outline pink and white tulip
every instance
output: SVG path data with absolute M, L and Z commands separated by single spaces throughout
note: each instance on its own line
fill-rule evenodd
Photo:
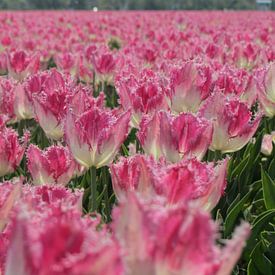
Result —
M 28 142 L 29 138 L 29 133 L 25 133 L 24 138 L 23 136 L 22 142 L 19 140 L 18 135 L 16 131 L 7 127 L 1 124 L 0 129 L 0 175 L 1 177 L 11 173 L 15 171 L 17 167 L 18 166 L 19 166 L 24 154 L 26 146 Z
M 198 111 L 201 104 L 209 95 L 211 91 L 213 84 L 212 86 L 211 72 L 209 67 L 204 66 L 196 64 L 192 62 L 187 62 L 182 66 L 178 68 L 174 68 L 171 73 L 171 78 L 170 82 L 171 90 L 171 107 L 172 111 L 176 113 L 187 112 L 192 112 L 194 113 Z
M 40 64 L 38 55 L 35 55 L 29 56 L 26 52 L 22 51 L 16 51 L 8 54 L 7 63 L 9 76 L 10 76 L 16 80 L 21 81 L 25 79 L 26 77 L 31 75 L 35 73 L 39 70 Z
M 28 162 L 28 169 L 33 179 L 34 184 L 38 185 L 47 183 L 50 184 L 57 184 L 66 185 L 70 181 L 73 176 L 77 166 L 68 148 L 60 146 L 52 146 L 43 151 L 34 145 L 30 145 L 28 149 L 26 154 Z
M 249 106 L 238 99 L 234 97 L 228 97 L 221 93 L 216 93 L 209 97 L 206 101 L 200 110 L 200 114 L 213 122 L 214 129 L 212 142 L 210 146 L 210 150 L 218 150 L 224 153 L 237 151 L 243 148 L 249 141 L 252 137 L 256 131 L 259 125 L 261 119 L 261 115 L 259 112 L 254 119 L 249 109 Z
M 164 157 L 171 162 L 177 162 L 184 158 L 190 158 L 195 157 L 199 159 L 202 159 L 206 152 L 211 142 L 213 129 L 211 122 L 204 118 L 187 113 L 183 113 L 177 116 L 175 116 L 167 112 L 161 111 L 156 113 L 151 117 L 145 115 L 140 125 L 140 129 L 137 136 L 143 148 L 146 153 L 153 156 L 157 159 Z
M 250 232 L 250 226 L 245 223 L 238 227 L 230 241 L 228 241 L 226 246 L 222 247 L 216 244 L 217 227 L 212 221 L 209 214 L 202 212 L 198 208 L 194 208 L 185 204 L 178 205 L 170 208 L 163 207 L 162 203 L 158 201 L 153 202 L 143 201 L 133 194 L 115 210 L 115 214 L 114 230 L 124 252 L 125 264 L 129 274 L 134 275 L 138 274 L 155 275 L 170 275 L 174 274 L 179 275 L 183 274 L 188 275 L 198 274 L 205 275 L 211 274 L 216 275 L 229 275 L 237 262 Z
M 131 114 L 130 111 L 119 114 L 116 110 L 112 111 L 105 109 L 94 107 L 80 115 L 77 115 L 70 110 L 67 113 L 65 125 L 65 136 L 69 148 L 77 162 L 87 168 L 94 166 L 97 168 L 110 164 L 119 150 L 122 143 L 125 139 L 128 133 L 129 127 L 129 122 Z
M 134 127 L 138 128 L 143 114 L 152 114 L 159 110 L 168 110 L 168 101 L 165 88 L 159 76 L 155 73 L 153 71 L 144 69 L 140 74 L 140 76 L 131 75 L 127 77 L 123 75 L 118 77 L 115 84 L 117 89 L 121 104 L 124 110 L 132 109 L 132 117 L 131 122 Z

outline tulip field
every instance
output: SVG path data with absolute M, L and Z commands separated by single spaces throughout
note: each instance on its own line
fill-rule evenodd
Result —
M 272 146 L 275 138 L 275 12 L 219 12 L 169 11 L 165 12 L 21 11 L 1 11 L 0 17 L 0 275 L 228 275 L 232 274 L 269 275 L 275 274 L 275 151 Z

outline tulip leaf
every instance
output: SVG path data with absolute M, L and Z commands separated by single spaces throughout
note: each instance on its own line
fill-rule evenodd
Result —
M 228 214 L 225 220 L 224 228 L 225 226 L 224 235 L 226 237 L 228 237 L 234 228 L 236 220 L 238 216 L 242 210 L 245 204 L 249 199 L 252 193 L 252 190 L 251 190 L 239 201 L 237 203 Z
M 261 167 L 262 181 L 263 193 L 265 205 L 267 209 L 267 210 L 274 209 L 275 209 L 275 184 L 274 182 L 266 172 Z
M 275 158 L 273 158 L 269 166 L 268 171 L 269 176 L 273 179 L 271 180 L 275 180 Z
M 247 244 L 245 251 L 245 258 L 248 258 L 251 252 L 254 248 L 259 238 L 259 233 L 260 235 L 261 231 L 270 226 L 269 223 L 275 216 L 275 210 L 268 210 L 259 215 L 254 221 L 252 225 L 252 232 Z
M 251 258 L 248 265 L 248 274 L 251 275 L 257 274 L 260 275 L 271 275 L 273 274 L 272 269 L 272 264 L 270 260 L 264 255 L 265 249 L 262 241 L 259 241 L 253 250 L 251 254 Z

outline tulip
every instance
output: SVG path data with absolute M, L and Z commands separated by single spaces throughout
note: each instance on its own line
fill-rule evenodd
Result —
M 1 177 L 8 174 L 13 173 L 19 165 L 23 157 L 27 143 L 29 139 L 29 133 L 25 133 L 24 137 L 23 138 L 21 143 L 19 140 L 18 135 L 16 131 L 12 129 L 8 128 L 1 124 L 0 129 L 0 175 Z
M 237 151 L 243 148 L 249 141 L 252 137 L 256 131 L 260 122 L 261 118 L 261 114 L 256 114 L 256 117 L 253 119 L 252 113 L 250 111 L 248 105 L 242 102 L 238 99 L 234 97 L 228 97 L 221 93 L 215 93 L 210 97 L 206 100 L 200 111 L 200 115 L 201 115 L 213 122 L 214 129 L 212 142 L 209 148 L 212 150 L 217 150 L 223 153 L 232 152 Z
M 1 195 L 0 206 L 0 234 L 4 229 L 7 223 L 8 223 L 8 219 L 10 215 L 12 209 L 15 203 L 15 201 L 19 198 L 21 190 L 22 184 L 21 180 L 16 181 L 18 182 L 12 183 L 4 183 L 0 184 Z
M 34 184 L 38 185 L 46 183 L 52 184 L 57 183 L 57 184 L 66 185 L 70 180 L 72 178 L 77 165 L 73 159 L 69 151 L 66 147 L 58 146 L 52 146 L 43 151 L 34 145 L 30 145 L 28 149 L 26 154 L 28 162 L 28 169 L 33 179 Z
M 271 63 L 267 68 L 266 70 L 259 72 L 259 84 L 258 97 L 262 108 L 266 116 L 271 117 L 275 116 L 275 75 L 274 77 L 275 71 L 275 63 Z
M 63 209 L 59 206 L 47 205 L 48 209 L 44 208 L 42 213 L 32 209 L 28 212 L 23 208 L 28 206 L 24 206 L 15 218 L 15 224 L 12 229 L 11 237 L 7 255 L 5 274 L 9 275 L 16 274 L 65 274 L 78 275 L 95 274 L 102 275 L 106 274 L 111 275 L 123 275 L 123 269 L 122 263 L 117 242 L 107 234 L 106 230 L 98 231 L 97 226 L 98 221 L 91 220 L 90 217 L 81 217 L 81 212 L 73 209 Z
M 153 71 L 144 69 L 140 74 L 140 76 L 135 76 L 131 75 L 128 77 L 121 76 L 117 77 L 115 84 L 117 89 L 121 104 L 124 110 L 131 109 L 133 113 L 131 121 L 134 127 L 138 128 L 143 114 L 154 114 L 155 111 L 162 110 L 168 110 L 168 103 L 166 94 L 166 90 L 160 78 Z
M 116 60 L 111 52 L 104 48 L 100 48 L 100 49 L 95 50 L 91 56 L 91 62 L 95 71 L 96 75 L 100 81 L 110 83 L 112 83 L 113 79 L 113 77 L 116 67 Z
M 164 163 L 160 163 L 155 161 L 151 158 L 142 155 L 138 155 L 128 158 L 120 158 L 118 162 L 110 166 L 113 188 L 119 202 L 126 198 L 128 194 L 134 191 L 144 198 L 152 199 L 158 195 L 164 197 L 166 202 L 167 206 L 180 203 L 184 203 L 191 200 L 205 210 L 210 211 L 215 207 L 224 191 L 226 184 L 226 179 L 227 159 L 216 164 L 212 163 L 202 163 L 195 159 L 185 160 L 177 164 L 168 165 Z
M 36 117 L 41 127 L 49 138 L 56 140 L 62 139 L 64 133 L 62 124 L 66 111 L 66 103 L 67 99 L 71 92 L 70 89 L 70 83 L 66 82 L 65 78 L 61 74 L 55 70 L 47 72 L 41 76 L 41 91 L 33 96 L 34 112 L 35 110 Z
M 171 90 L 171 107 L 172 111 L 176 113 L 187 112 L 197 112 L 201 104 L 209 95 L 211 91 L 212 85 L 210 68 L 205 66 L 200 66 L 192 62 L 186 62 L 182 67 L 173 69 L 171 73 L 171 78 L 170 82 Z
M 120 158 L 118 162 L 110 166 L 111 175 L 112 179 L 112 183 L 114 191 L 118 200 L 124 199 L 126 194 L 134 190 L 143 196 L 151 198 L 155 196 L 158 192 L 157 180 L 156 173 L 161 173 L 161 165 L 156 162 L 152 157 L 147 157 L 143 155 L 136 155 L 132 157 L 123 158 L 125 157 Z
M 5 78 L 0 77 L 0 114 L 5 116 L 10 120 L 14 119 L 15 115 L 14 114 L 14 105 L 13 107 L 14 100 L 14 84 L 12 81 Z
M 39 70 L 40 65 L 39 61 L 39 57 L 37 55 L 29 56 L 28 56 L 26 52 L 22 51 L 15 51 L 15 52 L 8 54 L 7 64 L 8 68 L 9 75 L 16 80 L 21 81 L 27 77 L 35 73 Z
M 273 132 L 270 134 L 265 134 L 262 139 L 261 149 L 261 153 L 265 155 L 266 156 L 270 156 L 272 154 L 273 148 L 273 143 L 275 140 L 275 133 Z
M 103 166 L 108 165 L 111 163 L 128 133 L 130 115 L 131 115 L 129 111 L 118 115 L 115 111 L 95 107 L 78 116 L 69 110 L 66 117 L 65 128 L 65 135 L 68 146 L 77 162 L 87 168 L 94 167 L 99 168 Z
M 250 227 L 247 223 L 243 223 L 235 232 L 231 240 L 227 242 L 224 248 L 216 244 L 217 230 L 217 226 L 212 222 L 209 214 L 203 212 L 197 208 L 183 204 L 168 208 L 163 206 L 161 201 L 143 201 L 133 194 L 114 211 L 114 231 L 125 253 L 124 259 L 128 274 L 133 275 L 139 274 L 162 275 L 189 275 L 198 274 L 205 275 L 209 274 L 218 275 L 229 275 L 237 262 L 250 232 Z
M 145 115 L 140 125 L 140 129 L 137 136 L 144 150 L 147 154 L 152 155 L 157 159 L 164 157 L 171 162 L 177 162 L 184 158 L 190 158 L 195 157 L 199 159 L 202 159 L 208 148 L 211 142 L 213 129 L 211 123 L 204 118 L 187 113 L 183 113 L 177 116 L 174 116 L 167 112 L 161 111 L 156 113 L 151 117 Z

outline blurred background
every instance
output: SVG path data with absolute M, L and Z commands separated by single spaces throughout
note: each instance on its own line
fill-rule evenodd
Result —
M 253 10 L 257 9 L 264 10 L 275 9 L 275 1 L 269 0 L 0 0 L 0 9 L 92 9 L 96 7 L 100 10 L 108 10 L 112 9 L 117 10 L 158 10 L 167 9 L 171 10 L 184 9 L 190 10 L 217 9 L 223 10 L 240 9 L 248 9 Z

